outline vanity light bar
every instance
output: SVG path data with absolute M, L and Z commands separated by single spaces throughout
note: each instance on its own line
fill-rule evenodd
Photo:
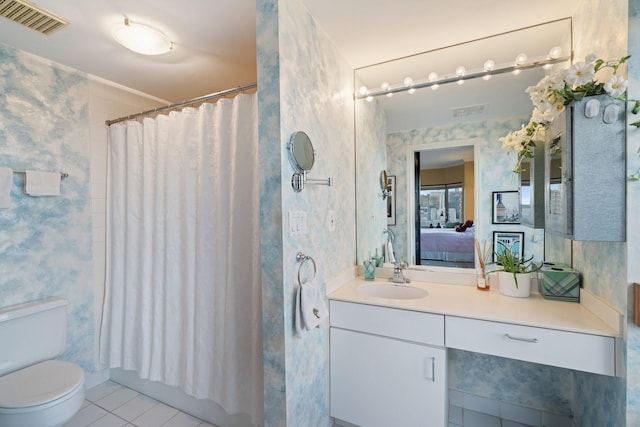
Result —
M 507 73 L 511 72 L 536 68 L 563 62 L 570 60 L 570 56 L 560 57 L 560 58 L 540 60 L 521 65 L 512 65 L 487 71 L 483 70 L 475 73 L 446 77 L 437 80 L 415 83 L 411 86 L 406 86 L 390 87 L 384 91 L 384 89 L 368 92 L 364 94 L 356 93 L 356 99 L 365 99 L 369 97 L 384 96 L 397 93 L 440 85 L 479 78 Z

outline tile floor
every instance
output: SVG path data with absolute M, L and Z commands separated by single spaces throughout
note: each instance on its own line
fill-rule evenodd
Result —
M 108 381 L 90 389 L 86 392 L 84 405 L 72 419 L 66 423 L 64 427 L 204 427 L 217 427 L 213 425 L 198 419 L 133 390 L 112 381 Z

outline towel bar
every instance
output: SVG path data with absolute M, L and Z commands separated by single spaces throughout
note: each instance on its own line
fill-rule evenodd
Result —
M 302 252 L 298 252 L 296 256 L 296 260 L 301 263 L 300 264 L 298 270 L 298 281 L 299 285 L 302 283 L 300 278 L 300 274 L 302 267 L 304 263 L 310 260 L 312 263 L 314 271 L 313 273 L 313 277 L 314 279 L 317 271 L 316 264 L 314 260 L 311 256 L 306 255 Z

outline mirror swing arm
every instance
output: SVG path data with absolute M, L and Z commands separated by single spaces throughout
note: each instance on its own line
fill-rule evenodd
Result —
M 291 182 L 292 188 L 296 193 L 301 192 L 306 184 L 333 186 L 333 182 L 332 178 L 322 179 L 312 179 L 307 177 L 307 173 L 312 169 L 315 161 L 315 151 L 310 139 L 307 134 L 301 131 L 297 131 L 292 134 L 287 145 L 288 156 L 291 165 L 295 171 L 292 177 Z
M 324 179 L 313 179 L 307 177 L 307 170 L 302 172 L 295 172 L 292 177 L 291 183 L 293 188 L 295 192 L 301 192 L 304 188 L 305 184 L 324 185 L 329 186 L 329 187 L 333 186 L 333 179 L 329 177 L 330 178 Z

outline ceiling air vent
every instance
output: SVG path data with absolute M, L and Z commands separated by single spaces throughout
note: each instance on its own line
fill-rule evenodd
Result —
M 478 115 L 483 114 L 486 106 L 486 104 L 481 104 L 477 105 L 456 108 L 453 109 L 453 117 L 464 117 L 474 115 Z
M 44 34 L 49 35 L 58 30 L 68 25 L 67 21 L 28 2 L 23 0 L 0 0 L 0 15 L 10 20 L 20 24 Z

